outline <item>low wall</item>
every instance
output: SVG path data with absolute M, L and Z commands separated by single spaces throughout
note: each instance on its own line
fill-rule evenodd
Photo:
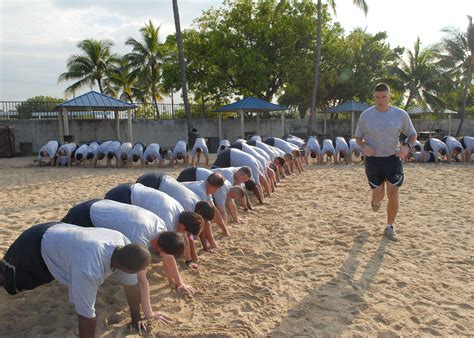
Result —
M 140 141 L 146 143 L 156 142 L 165 147 L 173 147 L 178 140 L 186 139 L 187 135 L 186 120 L 134 120 L 132 124 L 133 141 Z M 59 128 L 57 120 L 7 120 L 0 123 L 14 128 L 16 141 L 16 151 L 20 153 L 20 143 L 31 143 L 33 152 L 37 152 L 48 140 L 59 139 Z M 96 140 L 103 140 L 116 139 L 114 120 L 69 120 L 69 133 L 75 137 L 75 143 Z M 260 135 L 265 137 L 270 136 L 282 137 L 283 131 L 280 119 L 267 119 L 258 121 L 254 119 L 245 121 L 245 131 L 247 136 L 259 131 Z M 193 121 L 193 126 L 197 128 L 202 137 L 219 137 L 219 124 L 217 119 L 200 119 Z M 325 137 L 334 138 L 338 136 L 350 137 L 350 121 L 333 121 L 327 120 Z M 235 119 L 222 120 L 222 135 L 224 139 L 234 140 L 241 137 L 240 132 L 240 119 Z M 417 131 L 425 131 L 439 129 L 447 131 L 448 119 L 436 121 L 412 120 Z M 306 134 L 307 121 L 299 119 L 285 119 L 285 133 L 300 135 Z M 127 120 L 120 120 L 120 140 L 125 141 L 129 139 Z M 465 135 L 474 135 L 474 120 L 466 120 L 464 125 Z M 322 136 L 323 130 L 323 120 L 317 120 L 313 128 L 316 133 Z M 452 134 L 456 131 L 460 121 L 452 119 Z

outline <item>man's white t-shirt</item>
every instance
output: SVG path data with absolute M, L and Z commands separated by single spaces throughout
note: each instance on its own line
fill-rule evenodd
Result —
M 344 138 L 339 136 L 340 137 L 336 137 L 336 145 L 335 149 L 336 153 L 343 152 L 348 153 L 349 151 L 349 147 L 345 139 Z
M 92 142 L 89 146 L 88 145 L 87 154 L 93 154 L 94 157 L 97 157 L 97 153 L 99 148 L 99 144 L 97 142 Z
M 225 178 L 224 185 L 217 190 L 213 195 L 213 196 L 215 200 L 215 204 L 219 206 L 225 206 L 226 201 L 229 190 L 232 186 L 232 184 L 226 179 Z M 213 174 L 213 171 L 210 170 L 205 168 L 198 167 L 197 169 L 196 167 L 196 180 L 199 181 L 206 181 L 209 175 Z
M 461 148 L 461 155 L 464 151 L 464 148 L 463 148 L 461 143 L 458 140 L 451 136 L 447 136 L 446 140 L 446 144 L 449 150 L 449 152 L 452 152 L 457 147 Z
M 196 150 L 197 148 L 201 148 L 205 156 L 206 154 L 206 157 L 209 153 L 206 143 L 205 139 L 203 138 L 197 138 L 191 152 L 194 157 L 196 154 Z
M 112 255 L 117 246 L 124 246 L 130 243 L 129 239 L 120 232 L 102 228 L 86 228 L 64 223 L 59 223 L 51 227 L 44 233 L 41 243 L 41 254 L 48 269 L 55 280 L 69 287 L 69 301 L 74 305 L 76 313 L 87 318 L 95 318 L 95 306 L 97 291 L 106 278 L 114 272 L 121 284 L 128 285 L 137 285 L 137 274 L 128 274 L 124 272 L 112 270 L 111 265 Z
M 99 153 L 104 153 L 102 154 L 107 155 L 108 150 L 107 150 L 110 144 L 112 144 L 113 141 L 105 141 L 99 145 L 97 150 L 95 154 L 96 158 Z
M 329 152 L 333 155 L 337 154 L 333 144 L 332 140 L 328 139 L 325 139 L 323 140 L 322 153 L 325 154 L 328 152 Z
M 363 154 L 363 150 L 362 149 L 357 143 L 354 137 L 349 140 L 349 148 L 351 155 L 354 151 L 358 151 L 361 155 Z
M 131 143 L 130 142 L 126 142 L 122 144 L 121 145 L 119 149 L 117 158 L 121 160 L 122 154 L 125 154 L 127 159 L 130 160 L 131 160 L 132 154 L 132 149 L 133 147 Z
M 85 160 L 86 158 L 89 146 L 86 144 L 84 144 L 77 148 L 75 152 L 75 155 L 76 159 L 78 154 L 82 155 L 82 160 Z
M 164 192 L 151 188 L 145 186 L 139 183 L 131 184 L 131 201 L 133 205 L 138 206 L 151 212 L 158 216 L 164 223 L 168 231 L 176 231 L 176 227 L 180 215 L 184 210 L 183 206 L 176 200 Z
M 176 157 L 178 153 L 181 153 L 184 157 L 187 153 L 187 145 L 185 141 L 181 140 L 177 142 L 173 150 L 173 156 Z
M 49 158 L 53 158 L 58 150 L 59 146 L 59 143 L 56 141 L 49 141 L 43 146 L 41 148 L 39 152 L 38 159 L 41 160 L 42 160 L 46 159 L 46 157 L 42 157 L 41 154 L 41 152 L 46 151 L 48 155 Z
M 198 196 L 199 196 L 200 200 L 203 201 L 211 203 L 213 206 L 213 202 L 212 195 L 208 194 L 206 194 L 206 185 L 204 181 L 195 181 L 191 182 L 180 182 L 180 185 L 181 184 L 187 188 L 192 191 Z
M 122 203 L 111 200 L 99 200 L 91 205 L 90 212 L 90 218 L 95 227 L 100 227 L 118 231 L 125 235 L 133 243 L 138 243 L 150 249 L 151 244 L 150 241 L 156 238 L 160 232 L 168 230 L 163 220 L 153 213 L 138 206 Z
M 177 180 L 170 176 L 167 175 L 162 178 L 162 180 L 158 190 L 167 194 L 172 197 L 176 200 L 183 206 L 184 210 L 190 212 L 194 212 L 196 204 L 200 201 L 200 197 L 192 191 L 186 187 L 180 184 Z
M 433 149 L 432 151 L 435 156 L 438 156 L 439 152 L 441 149 L 445 149 L 447 155 L 449 151 L 448 148 L 448 147 L 445 143 L 440 140 L 436 138 L 430 138 L 429 140 L 431 148 Z
M 219 168 L 211 169 L 212 172 L 219 173 L 223 175 L 226 179 L 228 181 L 233 185 L 234 183 L 234 174 L 242 167 L 229 167 L 225 168 Z
M 132 151 L 132 158 L 135 154 L 141 160 L 143 160 L 144 148 L 143 144 L 139 143 L 137 143 L 133 146 Z
M 319 143 L 315 137 L 310 137 L 307 142 L 306 147 L 306 155 L 310 155 L 308 154 L 313 151 L 318 155 L 322 154 L 321 153 L 321 149 Z
M 162 160 L 161 154 L 160 151 L 160 145 L 156 143 L 152 143 L 148 145 L 145 150 L 143 156 L 143 157 L 146 161 L 149 155 L 150 156 L 151 155 L 156 157 L 156 160 Z
M 235 167 L 248 166 L 251 170 L 253 178 L 256 184 L 259 184 L 259 178 L 262 173 L 260 172 L 259 168 L 260 166 L 258 160 L 249 154 L 237 149 L 232 148 L 230 154 L 230 161 L 231 166 Z

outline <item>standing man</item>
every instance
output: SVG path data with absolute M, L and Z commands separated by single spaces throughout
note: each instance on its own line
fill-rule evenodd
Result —
M 404 175 L 402 161 L 408 154 L 411 146 L 416 140 L 417 134 L 406 111 L 390 105 L 390 89 L 386 83 L 380 83 L 375 86 L 374 97 L 376 105 L 369 108 L 361 114 L 355 135 L 356 142 L 360 145 L 366 157 L 365 166 L 367 178 L 372 191 L 371 207 L 376 212 L 380 207 L 385 194 L 385 188 L 387 192 L 388 202 L 387 209 L 387 225 L 384 233 L 389 239 L 396 240 L 396 233 L 393 225 L 398 211 L 399 203 L 399 188 L 403 183 Z M 407 144 L 399 145 L 400 132 L 408 136 Z

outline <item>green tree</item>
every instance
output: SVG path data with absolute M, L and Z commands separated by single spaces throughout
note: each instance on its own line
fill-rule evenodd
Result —
M 460 136 L 466 116 L 466 105 L 473 86 L 474 52 L 474 27 L 472 21 L 472 17 L 468 15 L 468 26 L 465 32 L 453 29 L 442 29 L 446 34 L 441 43 L 442 52 L 437 56 L 440 58 L 439 65 L 445 70 L 447 75 L 455 82 L 461 84 L 457 87 L 462 91 L 459 107 L 460 107 L 461 120 L 455 136 Z
M 443 80 L 436 64 L 437 59 L 435 47 L 422 48 L 421 40 L 417 37 L 413 50 L 406 50 L 404 56 L 400 58 L 398 66 L 390 67 L 391 72 L 400 83 L 396 86 L 405 88 L 408 92 L 408 97 L 405 105 L 405 109 L 409 108 L 415 102 L 421 105 L 429 106 L 436 109 L 445 105 L 438 96 L 436 92 L 439 88 Z
M 321 61 L 321 49 L 322 43 L 321 39 L 322 35 L 322 0 L 317 0 L 317 24 L 316 47 L 316 58 L 314 68 L 314 78 L 312 90 L 311 95 L 311 102 L 310 113 L 308 119 L 308 125 L 307 132 L 309 136 L 312 132 L 312 120 L 316 110 L 317 94 Z M 367 15 L 368 7 L 365 0 L 353 0 L 353 3 L 358 7 L 362 9 L 365 15 Z M 335 0 L 328 0 L 329 3 L 335 14 L 336 10 Z
M 189 105 L 188 98 L 188 94 L 186 74 L 186 67 L 182 36 L 181 31 L 178 3 L 178 0 L 172 0 L 173 8 L 174 18 L 176 33 L 176 40 L 178 51 L 180 74 L 182 91 L 182 95 L 185 108 L 186 117 L 188 132 L 191 131 L 192 126 L 191 123 L 191 111 Z
M 117 57 L 111 53 L 112 42 L 108 40 L 100 40 L 88 39 L 80 42 L 77 46 L 84 53 L 71 56 L 68 60 L 67 65 L 68 71 L 61 74 L 58 79 L 58 82 L 79 79 L 65 90 L 65 94 L 74 94 L 77 89 L 84 86 L 88 86 L 92 87 L 95 83 L 99 86 L 100 93 L 104 93 L 103 82 L 107 77 L 108 72 L 117 61 Z
M 106 94 L 114 97 L 118 97 L 122 100 L 127 101 L 133 104 L 133 98 L 138 96 L 137 80 L 138 74 L 137 70 L 132 70 L 126 58 L 121 58 L 118 66 L 110 70 L 106 88 L 105 91 Z
M 141 36 L 143 41 L 139 41 L 131 37 L 126 41 L 126 45 L 132 46 L 132 52 L 125 55 L 131 67 L 132 71 L 136 72 L 138 79 L 138 86 L 139 96 L 146 99 L 150 99 L 153 103 L 158 119 L 159 117 L 158 101 L 162 100 L 160 89 L 161 70 L 161 66 L 163 54 L 163 50 L 158 38 L 160 26 L 155 27 L 151 20 L 140 29 Z
M 36 97 L 29 98 L 24 102 L 21 103 L 17 106 L 18 118 L 23 119 L 30 119 L 33 112 L 52 112 L 56 106 L 64 101 L 64 99 L 57 98 L 46 96 L 34 96 Z

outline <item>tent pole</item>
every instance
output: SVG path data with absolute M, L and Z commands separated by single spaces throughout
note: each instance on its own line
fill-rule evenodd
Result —
M 243 110 L 239 110 L 241 119 L 241 138 L 244 139 L 245 139 L 245 135 L 244 118 L 244 112 Z
M 451 134 L 451 114 L 448 114 L 448 136 L 452 135 Z
M 64 135 L 69 135 L 69 130 L 68 117 L 68 113 L 66 109 L 64 108 L 62 109 L 63 119 L 64 127 L 63 132 L 64 130 Z
M 219 113 L 218 118 L 218 128 L 219 136 L 219 140 L 222 140 L 222 113 Z
M 257 129 L 256 131 L 257 135 L 260 135 L 260 122 L 259 115 L 257 112 Z
M 323 134 L 326 135 L 327 131 L 327 126 L 326 115 L 328 114 L 324 113 L 324 123 Z
M 281 122 L 282 134 L 282 138 L 284 134 L 285 136 L 285 117 L 283 109 L 281 112 Z
M 114 112 L 115 114 L 115 127 L 117 141 L 118 139 L 120 142 L 120 137 L 119 120 L 119 113 L 116 109 Z
M 129 109 L 128 112 L 128 132 L 129 138 L 128 136 L 129 142 L 133 144 L 133 138 L 132 121 L 132 113 Z
M 355 137 L 354 136 L 354 114 L 355 114 L 353 110 L 351 113 L 351 138 Z
M 59 140 L 63 142 L 64 140 L 64 129 L 63 114 L 61 110 L 58 114 L 58 118 L 59 136 Z

